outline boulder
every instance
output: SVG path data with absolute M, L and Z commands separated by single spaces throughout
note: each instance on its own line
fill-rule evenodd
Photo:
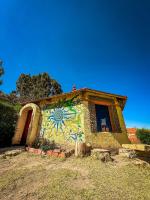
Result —
M 103 162 L 106 162 L 113 161 L 113 158 L 111 158 L 110 151 L 105 149 L 93 149 L 91 152 L 91 156 L 95 159 L 97 159 Z
M 136 158 L 137 156 L 136 151 L 131 149 L 121 148 L 119 150 L 119 155 L 130 158 Z

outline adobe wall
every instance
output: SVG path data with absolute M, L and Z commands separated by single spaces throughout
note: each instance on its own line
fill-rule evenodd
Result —
M 40 132 L 40 136 L 50 140 L 50 141 L 54 141 L 53 140 L 57 143 L 64 144 L 70 144 L 74 145 L 76 141 L 83 142 L 85 142 L 85 138 L 83 128 L 84 130 L 83 117 L 83 104 L 79 101 L 78 97 L 74 99 L 58 101 L 57 102 L 53 104 L 45 105 L 41 106 L 42 121 L 41 126 Z
M 119 123 L 121 132 L 116 133 L 104 132 L 106 133 L 97 132 L 95 106 L 87 100 L 84 100 L 78 95 L 69 99 L 57 100 L 52 103 L 47 102 L 43 101 L 38 104 L 40 111 L 33 113 L 33 122 L 31 126 L 33 134 L 29 133 L 27 140 L 27 144 L 30 144 L 34 142 L 35 136 L 38 136 L 46 138 L 52 141 L 53 139 L 57 143 L 63 144 L 67 145 L 68 144 L 74 145 L 76 141 L 90 143 L 93 147 L 112 148 L 116 148 L 121 147 L 122 144 L 130 143 L 126 133 L 126 129 L 121 109 L 119 105 L 115 102 L 117 117 L 118 115 L 118 120 L 117 125 Z M 19 119 L 22 121 L 18 124 L 15 135 L 13 139 L 13 144 L 19 144 L 22 132 L 24 126 L 25 120 L 25 115 L 21 115 L 23 116 Z M 22 109 L 26 109 L 26 107 L 30 107 L 30 103 Z M 41 117 L 39 122 L 39 113 L 40 113 Z M 37 114 L 38 119 L 34 120 Z
M 93 108 L 91 106 L 88 101 L 84 101 L 83 103 L 84 113 L 84 125 L 85 139 L 86 143 L 90 143 L 93 147 L 110 148 L 117 148 L 121 147 L 122 144 L 126 144 L 130 143 L 130 142 L 127 135 L 123 117 L 121 110 L 121 108 L 119 108 L 117 113 L 121 116 L 118 116 L 120 125 L 121 127 L 121 132 L 119 133 L 114 133 L 106 132 L 104 133 L 100 132 L 96 132 L 96 121 L 95 112 Z

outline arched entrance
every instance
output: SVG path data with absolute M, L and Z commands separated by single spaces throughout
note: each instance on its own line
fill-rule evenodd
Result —
M 39 107 L 36 104 L 32 103 L 28 103 L 30 104 L 26 104 L 20 111 L 16 129 L 15 134 L 12 140 L 12 144 L 28 145 L 32 145 L 35 140 L 38 133 L 39 123 L 40 115 L 40 111 Z

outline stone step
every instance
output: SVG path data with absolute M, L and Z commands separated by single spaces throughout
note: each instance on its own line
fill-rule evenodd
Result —
M 144 144 L 122 144 L 122 147 L 126 149 L 128 149 L 140 151 L 145 151 L 150 152 L 150 145 Z

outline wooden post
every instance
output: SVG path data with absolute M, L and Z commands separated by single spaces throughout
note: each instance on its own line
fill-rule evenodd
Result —
M 75 155 L 76 157 L 80 156 L 84 156 L 86 153 L 86 145 L 87 144 L 76 141 L 75 146 Z
M 79 154 L 78 153 L 78 141 L 76 139 L 75 146 L 75 155 L 77 158 Z

